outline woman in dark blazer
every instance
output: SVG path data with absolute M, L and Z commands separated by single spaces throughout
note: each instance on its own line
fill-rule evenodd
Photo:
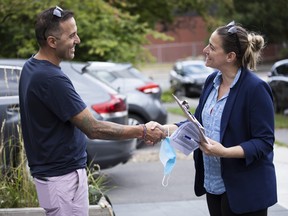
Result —
M 252 72 L 255 68 L 261 52 L 264 46 L 264 40 L 261 35 L 250 33 L 240 26 L 232 22 L 225 26 L 219 27 L 212 34 L 207 45 L 203 51 L 206 57 L 206 66 L 217 69 L 217 71 L 210 75 L 207 79 L 195 113 L 195 116 L 204 127 L 209 143 L 202 142 L 199 149 L 194 151 L 194 156 L 196 172 L 195 179 L 195 192 L 197 196 L 206 195 L 210 216 L 232 216 L 236 215 L 255 216 L 266 216 L 268 207 L 274 205 L 277 201 L 275 169 L 273 163 L 274 125 L 274 114 L 272 96 L 269 86 Z M 172 131 L 176 129 L 176 125 L 165 125 L 164 129 Z

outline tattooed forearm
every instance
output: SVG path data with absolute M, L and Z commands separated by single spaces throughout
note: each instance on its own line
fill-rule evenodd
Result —
M 91 139 L 126 139 L 139 138 L 144 139 L 146 144 L 154 144 L 158 142 L 166 136 L 164 126 L 159 125 L 159 123 L 154 122 L 150 122 L 144 125 L 122 125 L 107 121 L 99 121 L 93 117 L 90 111 L 86 108 L 81 112 L 70 119 L 71 122 Z
M 136 126 L 126 126 L 110 122 L 104 121 L 99 121 L 94 118 L 88 109 L 86 109 L 71 119 L 71 122 L 76 126 L 91 139 L 124 139 L 135 138 L 139 136 L 140 135 L 141 137 L 141 128 L 140 128 Z
M 92 127 L 93 133 L 92 131 L 93 135 L 94 135 L 101 139 L 121 139 L 125 138 L 125 130 L 123 126 L 124 125 L 113 124 L 115 123 L 109 122 L 104 122 L 98 121 L 97 126 Z

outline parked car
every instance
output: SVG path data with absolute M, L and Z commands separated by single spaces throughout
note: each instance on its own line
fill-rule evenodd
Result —
M 268 74 L 268 78 L 267 81 L 270 86 L 271 87 L 274 101 L 274 106 L 275 112 L 280 113 L 278 112 L 283 112 L 288 109 L 288 59 L 284 59 L 276 62 L 272 65 L 271 70 Z
M 110 85 L 121 93 L 127 95 L 128 107 L 129 124 L 133 125 L 146 123 L 150 121 L 155 121 L 161 124 L 167 124 L 167 112 L 161 101 L 161 87 L 151 79 L 147 77 L 129 63 L 96 62 L 90 62 L 83 68 L 82 72 L 83 74 L 91 77 L 96 78 Z M 138 141 L 137 147 L 139 148 L 143 145 L 143 141 Z
M 80 73 L 82 69 L 86 64 L 84 63 L 62 62 L 60 66 L 64 72 L 72 81 L 73 85 L 96 119 L 110 121 L 122 124 L 128 124 L 128 106 L 126 96 L 120 94 L 112 88 L 97 80 L 88 79 Z M 5 153 L 11 153 L 11 149 L 9 143 L 13 142 L 13 145 L 19 141 L 17 126 L 20 122 L 19 109 L 18 84 L 21 68 L 25 62 L 24 60 L 10 59 L 0 59 L 0 121 L 1 135 L 0 144 L 6 148 Z M 130 158 L 136 148 L 136 139 L 118 140 L 102 140 L 96 139 L 92 140 L 87 137 L 87 142 L 88 166 L 93 166 L 93 164 L 99 164 L 102 169 L 109 168 L 121 163 L 126 163 Z M 7 164 L 10 159 L 12 158 L 6 155 L 1 161 L 5 160 Z M 13 148 L 14 156 L 17 154 L 17 148 Z
M 202 92 L 202 91 L 205 81 L 209 74 L 210 74 L 215 70 L 213 69 L 205 66 L 205 62 L 201 60 L 186 60 L 182 61 L 179 61 L 174 64 L 169 77 L 170 87 L 173 93 L 174 94 L 179 97 L 183 96 L 190 97 L 195 97 L 199 96 Z

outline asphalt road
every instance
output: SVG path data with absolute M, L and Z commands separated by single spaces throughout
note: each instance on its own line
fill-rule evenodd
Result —
M 197 199 L 194 194 L 193 188 L 194 170 L 192 160 L 180 160 L 177 158 L 176 164 L 169 179 L 169 184 L 166 188 L 162 186 L 163 171 L 163 167 L 159 160 L 136 162 L 131 161 L 124 165 L 121 165 L 104 172 L 109 175 L 110 185 L 113 189 L 108 194 L 113 204 L 147 203 L 188 200 Z M 151 157 L 147 151 L 145 157 Z M 156 153 L 158 157 L 158 153 Z
M 200 199 L 204 199 L 204 197 L 199 198 L 195 196 L 193 186 L 194 188 L 194 179 L 195 173 L 192 155 L 188 157 L 178 151 L 176 164 L 169 179 L 169 183 L 167 187 L 162 187 L 163 167 L 159 159 L 159 152 L 160 144 L 153 146 L 145 146 L 144 148 L 137 150 L 131 160 L 126 163 L 107 170 L 103 170 L 102 173 L 106 175 L 108 182 L 107 186 L 112 189 L 107 193 L 113 203 L 117 204 L 132 203 L 144 203 L 174 201 L 178 201 Z M 182 117 L 177 115 L 169 114 L 168 118 L 168 122 L 174 122 L 182 120 Z

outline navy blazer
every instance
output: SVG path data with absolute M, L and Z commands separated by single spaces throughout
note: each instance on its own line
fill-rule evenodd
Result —
M 274 128 L 274 113 L 272 95 L 270 88 L 267 84 L 251 71 L 242 68 L 242 71 L 238 81 L 230 91 L 222 115 L 220 133 L 220 141 L 225 147 L 229 147 L 239 145 L 244 149 L 245 154 L 245 158 L 241 159 L 229 158 L 221 158 L 221 170 L 230 206 L 233 212 L 238 214 L 260 210 L 271 206 L 277 202 L 276 177 L 273 162 Z M 197 148 L 194 152 L 195 168 L 196 168 L 195 183 L 195 195 L 200 196 L 206 193 L 204 186 L 204 175 L 203 158 L 201 150 Z M 213 87 L 213 80 L 218 72 L 214 72 L 207 79 L 194 116 L 202 123 L 201 113 L 208 96 Z

